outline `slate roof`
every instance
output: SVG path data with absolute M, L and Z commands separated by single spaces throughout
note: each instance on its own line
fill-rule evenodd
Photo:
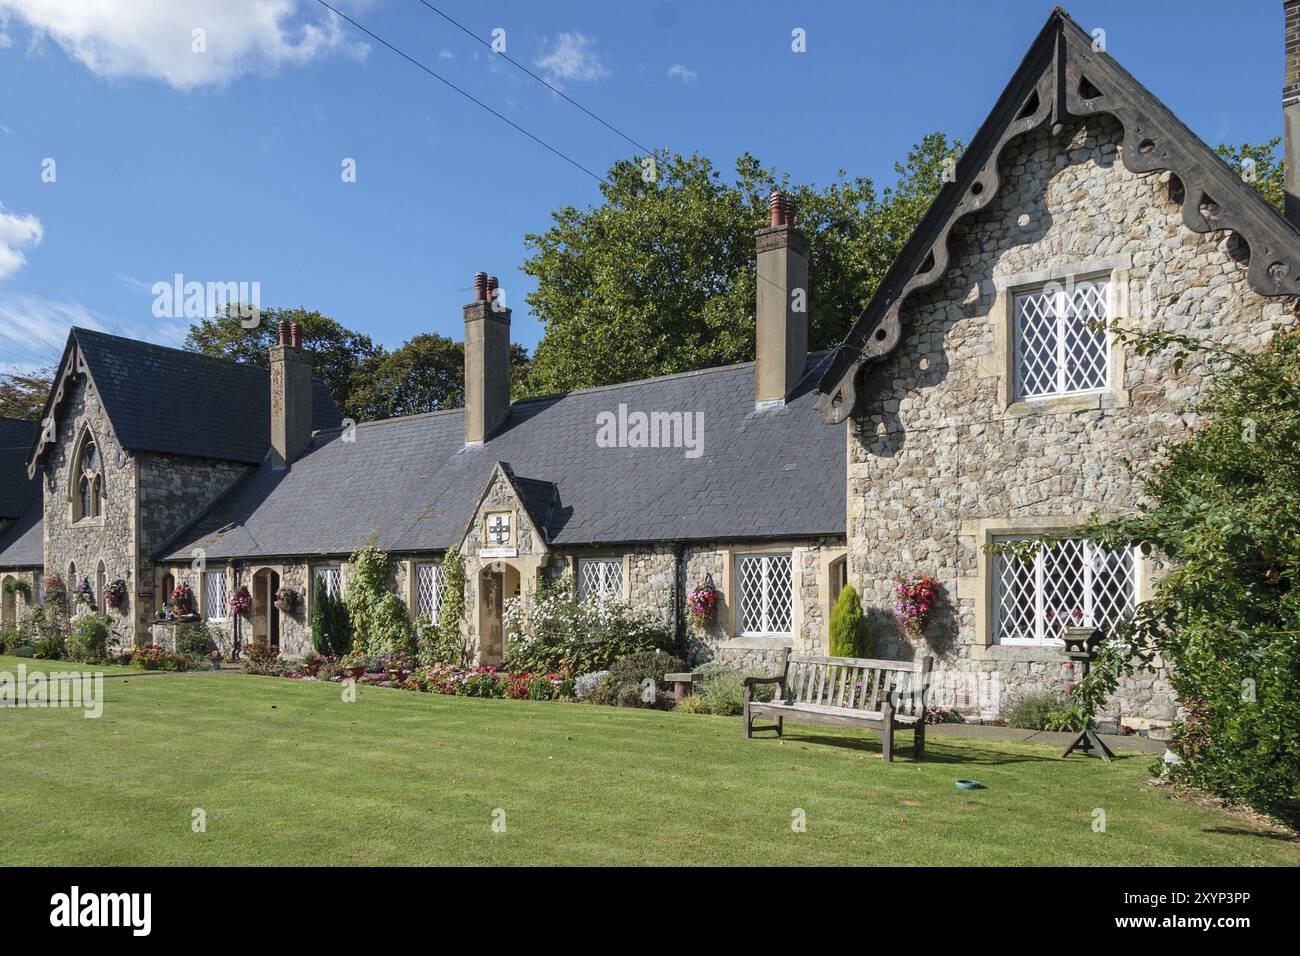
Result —
M 76 327 L 70 332 L 87 364 L 119 441 L 125 448 L 256 464 L 263 461 L 270 446 L 270 393 L 269 370 Z M 336 428 L 343 418 L 323 382 L 314 380 L 313 429 Z
M 0 537 L 0 569 L 29 568 L 40 567 L 44 565 L 43 548 L 43 503 L 37 502 L 4 533 Z
M 0 418 L 0 519 L 15 518 L 25 513 L 32 504 L 40 500 L 41 494 L 39 482 L 27 479 L 26 463 L 40 427 L 38 422 Z
M 340 430 L 320 434 L 287 472 L 260 466 L 161 549 L 160 560 L 189 560 L 191 548 L 205 548 L 208 559 L 346 554 L 369 543 L 395 552 L 438 551 L 458 544 L 497 461 L 510 465 L 529 511 L 544 522 L 548 540 L 560 545 L 844 535 L 846 428 L 823 426 L 814 408 L 814 384 L 826 357 L 811 355 L 805 377 L 784 406 L 755 410 L 753 363 L 743 364 L 516 402 L 504 424 L 481 446 L 466 447 L 463 438 L 463 413 L 457 409 L 357 425 L 353 441 L 344 441 Z M 683 448 L 597 447 L 597 415 L 618 412 L 620 403 L 630 411 L 702 412 L 702 455 L 688 459 Z

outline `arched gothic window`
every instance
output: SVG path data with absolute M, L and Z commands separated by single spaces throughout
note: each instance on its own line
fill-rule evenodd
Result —
M 82 438 L 73 468 L 74 490 L 74 520 L 99 517 L 103 514 L 104 502 L 104 480 L 102 462 L 97 444 L 88 431 Z

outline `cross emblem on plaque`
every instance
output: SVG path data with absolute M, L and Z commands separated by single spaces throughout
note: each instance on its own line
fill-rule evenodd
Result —
M 498 546 L 506 544 L 510 537 L 510 524 L 508 518 L 503 515 L 493 515 L 489 521 L 489 536 L 492 542 Z

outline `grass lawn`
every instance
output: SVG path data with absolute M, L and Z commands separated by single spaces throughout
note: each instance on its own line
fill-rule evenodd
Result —
M 1300 844 L 1230 815 L 1176 799 L 1146 784 L 1150 755 L 1123 755 L 1111 766 L 1081 758 L 1062 762 L 1045 746 L 931 737 L 926 763 L 882 763 L 875 737 L 787 724 L 787 738 L 743 740 L 739 720 L 581 705 L 465 699 L 361 687 L 356 703 L 344 703 L 337 685 L 232 675 L 192 674 L 106 682 L 104 716 L 93 721 L 72 710 L 0 709 L 5 780 L 0 839 L 7 864 L 773 864 L 1300 864 Z M 988 789 L 963 793 L 952 786 L 956 777 L 978 777 Z M 206 833 L 191 832 L 193 809 L 206 810 Z M 806 811 L 807 832 L 792 832 L 792 810 Z M 1105 833 L 1092 832 L 1094 807 L 1106 811 Z M 506 833 L 492 832 L 493 811 L 505 810 Z
M 31 658 L 23 658 L 0 654 L 0 671 L 5 671 L 17 676 L 19 665 L 25 665 L 27 673 L 39 672 L 45 674 L 56 672 L 72 672 L 89 673 L 102 672 L 105 676 L 138 674 L 148 673 L 140 668 L 112 664 L 96 665 L 66 661 L 55 661 Z

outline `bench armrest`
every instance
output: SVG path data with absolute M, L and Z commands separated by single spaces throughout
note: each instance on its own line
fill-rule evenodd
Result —
M 764 677 L 757 677 L 749 676 L 744 678 L 744 686 L 749 687 L 759 684 L 775 684 L 782 685 L 784 682 L 784 677 L 780 676 Z

